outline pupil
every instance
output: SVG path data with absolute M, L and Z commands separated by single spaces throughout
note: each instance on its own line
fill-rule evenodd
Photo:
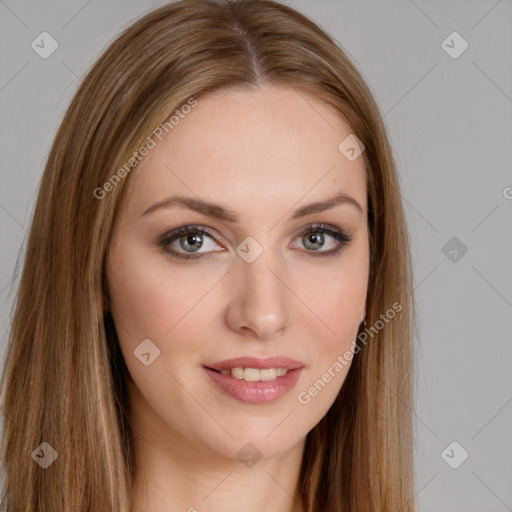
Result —
M 196 234 L 191 234 L 193 235 L 188 234 L 190 235 L 185 235 L 185 242 L 190 245 L 188 246 L 193 246 L 195 242 L 197 244 L 196 245 L 195 249 L 199 249 L 202 245 L 202 241 L 200 236 Z M 187 248 L 182 244 L 183 248 L 186 250 Z

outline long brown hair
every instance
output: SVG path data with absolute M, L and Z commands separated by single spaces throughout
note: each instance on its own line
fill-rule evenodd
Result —
M 6 474 L 1 507 L 14 512 L 129 511 L 136 464 L 127 416 L 126 369 L 109 312 L 104 263 L 112 224 L 130 168 L 124 165 L 170 114 L 186 102 L 219 88 L 242 87 L 251 90 L 261 84 L 290 87 L 335 108 L 364 145 L 363 155 L 367 173 L 368 222 L 370 241 L 370 273 L 367 299 L 366 330 L 372 336 L 355 356 L 340 393 L 329 411 L 307 436 L 299 484 L 305 511 L 381 512 L 414 511 L 412 441 L 414 308 L 410 250 L 397 173 L 385 128 L 369 88 L 347 56 L 323 30 L 297 11 L 270 0 L 233 1 L 183 0 L 156 9 L 132 24 L 110 45 L 83 80 L 66 113 L 54 141 L 42 179 L 28 239 L 21 280 L 14 307 L 7 356 L 2 376 L 1 401 L 3 417 L 2 465 Z M 33 460 L 33 452 L 45 441 L 59 457 L 45 470 Z M 397 303 L 400 311 L 384 324 L 382 315 Z M 114 174 L 124 177 L 104 187 Z

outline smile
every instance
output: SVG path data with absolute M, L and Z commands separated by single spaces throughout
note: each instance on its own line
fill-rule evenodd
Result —
M 202 368 L 207 374 L 217 389 L 235 399 L 242 402 L 254 404 L 263 404 L 275 401 L 287 393 L 294 387 L 298 380 L 303 367 L 288 370 L 281 368 L 255 369 L 256 368 L 234 368 L 230 370 L 226 369 L 221 371 L 206 367 Z M 281 370 L 282 375 L 277 374 L 277 370 Z

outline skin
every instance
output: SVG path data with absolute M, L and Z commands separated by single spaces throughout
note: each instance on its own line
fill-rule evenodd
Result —
M 196 107 L 146 157 L 129 176 L 113 229 L 106 265 L 111 308 L 121 349 L 130 373 L 129 386 L 130 417 L 138 460 L 132 512 L 183 511 L 303 511 L 296 491 L 306 435 L 328 411 L 340 389 L 351 364 L 346 365 L 307 405 L 298 402 L 298 393 L 307 390 L 352 346 L 365 311 L 369 266 L 365 169 L 362 157 L 350 162 L 337 147 L 352 132 L 332 108 L 293 89 L 263 86 L 256 91 L 222 90 L 200 98 Z M 275 355 L 289 356 L 305 365 L 296 387 L 276 401 L 265 404 L 245 404 L 220 391 L 202 369 L 205 364 L 241 356 L 267 357 Z M 221 203 L 238 214 L 239 222 L 231 223 L 181 207 L 161 208 L 142 216 L 152 204 L 175 194 Z M 202 259 L 188 260 L 174 259 L 155 242 L 165 233 L 191 224 L 212 228 L 219 241 L 202 234 L 203 245 L 194 253 L 194 246 L 180 245 L 179 235 L 170 246 L 183 254 L 203 254 Z M 300 229 L 319 222 L 334 226 L 351 235 L 353 240 L 332 257 L 317 256 L 338 246 L 335 238 L 326 233 L 316 252 L 299 233 Z M 331 198 L 341 191 L 349 195 L 362 206 L 362 213 L 348 203 L 292 220 L 292 212 L 306 204 Z M 253 263 L 247 263 L 235 250 L 247 236 L 253 237 L 264 251 Z M 160 355 L 146 367 L 133 353 L 144 339 L 150 339 L 160 350 Z M 263 456 L 253 467 L 245 467 L 236 454 L 247 442 L 253 443 Z

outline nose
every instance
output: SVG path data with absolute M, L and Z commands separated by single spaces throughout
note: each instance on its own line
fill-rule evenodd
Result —
M 284 267 L 279 266 L 278 262 L 267 258 L 265 252 L 252 263 L 248 263 L 241 258 L 237 261 L 236 266 L 230 274 L 232 292 L 228 306 L 226 317 L 229 327 L 245 337 L 267 340 L 284 333 L 290 320 L 291 294 L 285 283 Z

